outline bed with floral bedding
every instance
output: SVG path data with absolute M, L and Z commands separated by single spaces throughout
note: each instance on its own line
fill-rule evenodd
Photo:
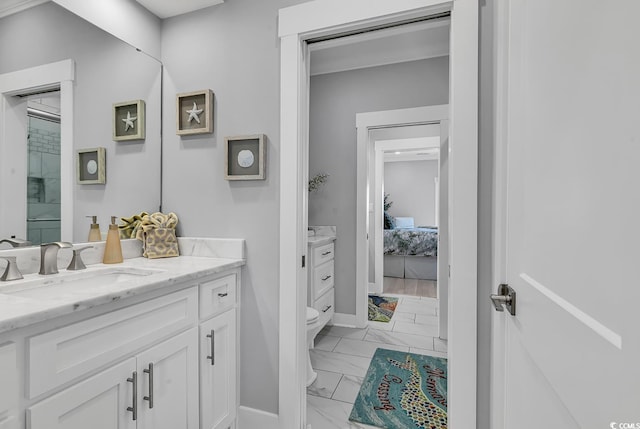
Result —
M 438 231 L 437 227 L 417 227 L 415 228 L 400 228 L 384 230 L 384 276 L 416 279 L 437 280 Z

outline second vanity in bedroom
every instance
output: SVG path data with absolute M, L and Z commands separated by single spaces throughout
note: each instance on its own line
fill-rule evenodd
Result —
M 245 264 L 244 240 L 187 239 L 179 238 L 181 257 L 149 260 L 141 257 L 137 242 L 125 243 L 125 262 L 117 265 L 89 264 L 87 269 L 77 272 L 63 271 L 65 261 L 60 262 L 60 274 L 50 276 L 26 275 L 24 280 L 0 283 L 0 429 L 109 428 L 188 429 L 223 429 L 235 427 L 238 403 L 238 328 L 241 267 Z

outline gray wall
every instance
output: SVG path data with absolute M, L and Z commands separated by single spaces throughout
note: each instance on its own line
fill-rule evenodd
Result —
M 107 185 L 74 185 L 74 241 L 86 241 L 90 221 L 83 216 L 97 215 L 103 231 L 106 231 L 109 215 L 128 216 L 143 210 L 156 212 L 159 204 L 160 178 L 160 67 L 159 63 L 52 2 L 0 19 L 0 74 L 72 58 L 76 65 L 76 79 L 74 85 L 74 149 L 100 147 L 106 147 L 106 155 Z M 141 99 L 146 100 L 146 140 L 119 143 L 112 140 L 112 103 Z
M 436 189 L 434 180 L 438 175 L 438 160 L 428 161 L 410 161 L 384 162 L 384 192 L 390 195 L 389 199 L 393 204 L 388 211 L 393 217 L 406 216 L 414 218 L 415 226 L 435 226 L 435 199 Z
M 336 242 L 335 275 L 336 311 L 340 313 L 355 314 L 356 201 L 356 130 L 355 125 L 356 113 L 443 104 L 448 104 L 448 56 L 430 59 L 311 77 L 309 174 L 312 178 L 316 173 L 325 172 L 331 174 L 322 191 L 309 195 L 309 225 L 336 225 L 338 238 Z
M 278 412 L 278 323 L 279 291 L 278 275 L 279 229 L 279 111 L 280 48 L 277 33 L 277 9 L 299 2 L 279 0 L 233 0 L 207 9 L 165 20 L 162 33 L 162 57 L 165 68 L 164 107 L 164 211 L 175 211 L 180 218 L 179 232 L 184 236 L 225 237 L 245 237 L 248 263 L 242 273 L 241 314 L 241 404 L 274 413 Z M 263 133 L 267 136 L 267 158 L 266 181 L 231 182 L 224 180 L 224 136 Z M 179 138 L 175 133 L 175 94 L 210 88 L 215 93 L 214 133 Z

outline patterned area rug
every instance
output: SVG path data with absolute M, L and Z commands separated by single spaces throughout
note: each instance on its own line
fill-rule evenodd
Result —
M 388 429 L 410 428 L 427 429 L 447 429 L 447 359 L 377 348 L 348 420 Z
M 398 299 L 396 298 L 384 297 L 376 295 L 369 295 L 368 300 L 368 320 L 372 321 L 389 322 L 393 314 L 398 303 Z

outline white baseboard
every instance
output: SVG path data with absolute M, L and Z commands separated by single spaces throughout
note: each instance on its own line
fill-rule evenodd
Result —
M 237 429 L 253 429 L 257 428 L 264 429 L 279 429 L 279 415 L 248 407 L 240 406 L 238 410 L 238 418 Z
M 356 315 L 350 314 L 338 313 L 334 313 L 333 320 L 333 326 L 351 327 L 353 328 L 357 326 L 357 322 Z

